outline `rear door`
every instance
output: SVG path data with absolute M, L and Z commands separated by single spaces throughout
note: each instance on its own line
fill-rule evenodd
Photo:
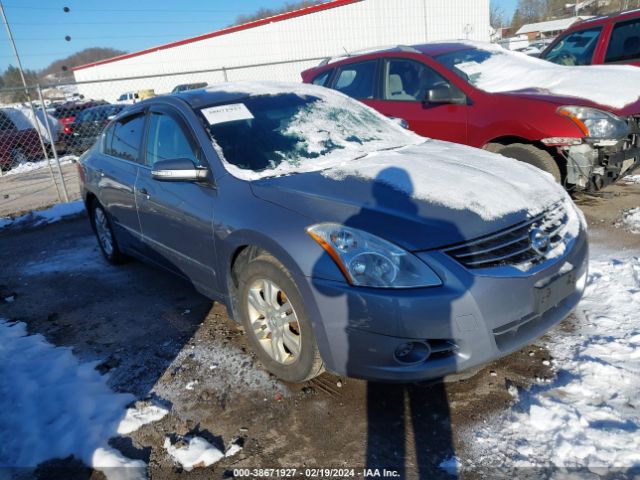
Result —
M 98 180 L 98 196 L 101 203 L 106 209 L 117 232 L 118 239 L 126 247 L 142 252 L 141 233 L 135 202 L 134 190 L 139 168 L 142 161 L 141 150 L 145 119 L 144 111 L 138 111 L 111 124 L 104 137 L 101 152 L 96 162 L 92 167 L 97 170 Z
M 406 58 L 384 58 L 382 65 L 381 96 L 368 104 L 387 116 L 400 118 L 406 121 L 410 129 L 421 135 L 458 143 L 467 143 L 467 130 L 468 106 L 464 95 L 455 85 L 433 69 L 421 62 Z M 433 88 L 449 87 L 459 103 L 451 104 L 429 104 L 426 100 L 428 91 Z
M 213 291 L 216 280 L 213 229 L 214 204 L 217 192 L 212 184 L 186 181 L 160 181 L 152 178 L 151 173 L 154 163 L 160 160 L 187 158 L 201 166 L 208 166 L 188 120 L 176 108 L 166 105 L 150 106 L 144 152 L 145 164 L 140 170 L 135 189 L 136 204 L 144 238 L 153 259 L 185 277 L 206 291 Z

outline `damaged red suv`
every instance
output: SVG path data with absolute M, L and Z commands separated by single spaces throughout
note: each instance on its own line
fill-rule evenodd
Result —
M 421 135 L 483 148 L 536 166 L 550 173 L 570 190 L 598 190 L 634 169 L 640 162 L 640 89 L 640 69 L 628 66 L 566 67 L 505 50 L 490 44 L 459 42 L 405 46 L 323 61 L 319 66 L 302 72 L 303 81 L 338 90 L 399 121 Z

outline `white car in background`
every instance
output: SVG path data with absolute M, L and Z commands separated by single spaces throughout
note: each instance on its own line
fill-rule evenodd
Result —
M 139 97 L 138 92 L 126 92 L 122 94 L 121 94 L 116 101 L 117 104 L 135 104 L 139 99 Z

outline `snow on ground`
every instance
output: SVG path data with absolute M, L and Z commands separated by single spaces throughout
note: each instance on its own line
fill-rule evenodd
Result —
M 21 216 L 13 218 L 10 217 L 0 218 L 0 229 L 19 226 L 26 226 L 35 227 L 57 222 L 66 218 L 81 214 L 86 210 L 83 201 L 74 201 L 72 202 L 57 204 L 47 209 L 33 211 Z
M 640 466 L 640 324 L 637 319 L 640 308 L 640 258 L 631 253 L 606 251 L 596 248 L 591 261 L 585 297 L 577 308 L 571 332 L 561 328 L 553 330 L 546 342 L 554 358 L 557 377 L 550 383 L 533 386 L 530 391 L 519 391 L 519 399 L 508 413 L 499 414 L 482 425 L 479 430 L 467 432 L 471 454 L 463 465 L 490 468 L 501 467 L 507 470 L 524 467 L 585 467 L 592 470 L 599 467 L 626 468 Z
M 112 392 L 105 380 L 95 369 L 96 363 L 80 363 L 70 348 L 51 345 L 40 335 L 27 335 L 26 324 L 0 319 L 0 432 L 4 433 L 0 447 L 0 465 L 7 467 L 34 467 L 45 460 L 73 455 L 94 468 L 103 471 L 108 478 L 146 478 L 146 464 L 142 461 L 128 459 L 108 445 L 108 440 L 120 431 L 132 432 L 144 424 L 161 418 L 158 410 L 143 409 L 139 411 L 126 410 L 127 405 L 134 399 L 131 395 Z
M 203 438 L 197 437 L 186 437 L 179 439 L 176 443 L 172 443 L 170 438 L 165 438 L 164 447 L 171 457 L 187 471 L 190 471 L 197 467 L 207 467 L 216 463 L 223 458 L 233 456 L 241 450 L 240 445 L 234 444 L 227 450 L 226 454 Z
M 158 421 L 165 417 L 169 412 L 168 410 L 160 406 L 154 405 L 146 405 L 139 408 L 128 408 L 123 419 L 120 422 L 117 431 L 120 434 L 125 435 L 136 431 L 144 425 Z
M 55 160 L 51 159 L 49 160 L 40 160 L 31 162 L 27 162 L 17 166 L 8 171 L 3 173 L 2 176 L 10 175 L 21 174 L 47 167 L 47 162 L 49 161 L 52 168 L 57 168 L 56 165 Z M 58 158 L 61 166 L 67 164 L 77 161 L 78 157 L 74 155 L 66 155 Z
M 623 182 L 627 184 L 640 184 L 640 174 L 635 174 L 637 175 L 628 175 L 624 177 L 623 178 Z
M 621 221 L 615 225 L 624 228 L 628 230 L 633 233 L 640 234 L 640 207 L 637 207 L 623 212 Z

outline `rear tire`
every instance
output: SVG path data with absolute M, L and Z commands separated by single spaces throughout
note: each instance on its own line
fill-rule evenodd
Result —
M 251 260 L 238 273 L 238 312 L 246 333 L 257 356 L 267 370 L 283 380 L 297 383 L 306 381 L 319 375 L 324 369 L 311 324 L 308 318 L 301 295 L 289 273 L 281 263 L 271 255 L 264 253 Z
M 90 217 L 92 226 L 97 238 L 100 249 L 103 255 L 108 262 L 113 265 L 119 265 L 125 262 L 127 258 L 120 250 L 109 218 L 105 210 L 97 200 L 92 200 L 90 210 Z
M 507 145 L 492 143 L 485 146 L 484 149 L 495 153 L 527 163 L 551 174 L 558 183 L 561 183 L 562 179 L 560 168 L 554 158 L 546 151 L 529 144 L 516 143 Z

